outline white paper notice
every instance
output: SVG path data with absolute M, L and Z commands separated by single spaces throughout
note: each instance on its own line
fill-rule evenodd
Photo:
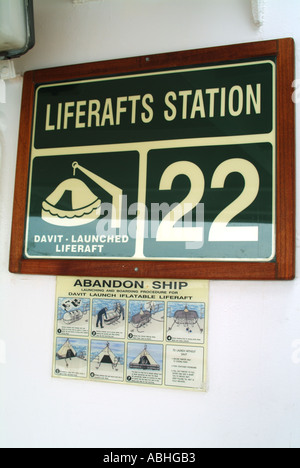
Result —
M 56 310 L 53 361 L 53 376 L 60 378 L 72 378 L 94 381 L 200 391 L 206 391 L 207 326 L 208 320 L 208 282 L 192 280 L 171 280 L 107 278 L 61 277 L 57 279 Z

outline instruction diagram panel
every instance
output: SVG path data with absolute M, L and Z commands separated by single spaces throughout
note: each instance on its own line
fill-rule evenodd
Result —
M 181 389 L 200 391 L 206 391 L 206 364 L 207 354 L 209 282 L 196 280 L 169 280 L 113 278 L 57 277 L 54 344 L 53 355 L 53 377 L 62 378 L 72 378 L 84 380 Z

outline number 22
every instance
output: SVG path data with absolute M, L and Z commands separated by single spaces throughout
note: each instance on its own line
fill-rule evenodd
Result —
M 211 184 L 211 188 L 216 189 L 222 189 L 229 174 L 236 172 L 240 173 L 243 177 L 245 181 L 245 186 L 243 191 L 240 196 L 222 211 L 213 222 L 209 234 L 209 242 L 237 242 L 241 241 L 254 242 L 258 242 L 258 226 L 245 226 L 233 227 L 228 225 L 235 217 L 249 207 L 255 200 L 258 194 L 260 185 L 260 180 L 258 172 L 254 165 L 249 161 L 239 158 L 233 158 L 225 161 L 218 166 L 213 175 Z M 186 161 L 181 161 L 170 165 L 163 174 L 160 183 L 159 190 L 171 190 L 174 179 L 180 175 L 186 175 L 189 179 L 191 184 L 191 188 L 187 197 L 177 206 L 165 216 L 160 225 L 157 232 L 157 241 L 166 242 L 195 242 L 203 241 L 204 235 L 204 227 L 175 227 L 175 224 L 200 203 L 204 193 L 205 187 L 205 179 L 202 171 L 196 164 Z

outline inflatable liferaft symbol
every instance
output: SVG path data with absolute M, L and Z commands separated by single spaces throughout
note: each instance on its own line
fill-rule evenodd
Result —
M 68 179 L 61 183 L 49 196 L 42 204 L 42 219 L 51 224 L 59 226 L 71 226 L 69 227 L 84 225 L 94 221 L 99 218 L 101 211 L 101 202 L 90 190 L 85 183 L 78 179 Z M 60 202 L 68 193 L 71 207 L 68 209 L 64 209 L 60 207 Z
M 84 182 L 76 178 L 71 178 L 62 182 L 47 198 L 42 204 L 42 219 L 47 222 L 59 226 L 71 227 L 84 225 L 92 222 L 98 219 L 101 214 L 101 201 L 89 188 Z M 74 177 L 76 174 L 76 170 L 79 170 L 87 176 L 100 187 L 112 196 L 112 218 L 111 223 L 113 228 L 119 228 L 121 225 L 122 201 L 123 190 L 114 185 L 83 167 L 76 162 L 72 164 Z M 70 205 L 68 208 L 62 207 L 62 200 L 68 198 Z

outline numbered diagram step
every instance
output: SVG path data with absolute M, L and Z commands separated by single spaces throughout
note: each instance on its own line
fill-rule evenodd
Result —
M 147 384 L 154 385 L 162 385 L 163 381 L 163 345 L 138 343 L 128 343 L 127 360 L 127 383 L 137 383 L 147 385 Z
M 54 367 L 54 372 L 56 376 L 76 378 L 82 379 L 87 377 L 88 361 L 88 340 L 83 339 L 58 337 L 56 339 L 56 345 Z
M 168 302 L 167 306 L 168 310 L 167 315 L 167 342 L 175 342 L 192 343 L 203 344 L 205 340 L 205 303 L 172 302 Z
M 57 312 L 57 320 L 56 327 L 58 335 L 70 336 L 74 335 L 79 336 L 88 336 L 89 330 L 90 308 L 90 299 L 83 298 L 69 297 L 58 297 Z
M 108 299 L 98 298 L 92 300 L 92 337 L 108 339 L 125 338 L 125 332 L 126 322 L 125 318 L 127 311 L 127 301 L 118 299 L 114 300 Z
M 91 341 L 90 362 L 90 378 L 96 380 L 98 379 L 106 381 L 124 381 L 124 362 L 125 346 L 123 342 L 113 342 L 97 341 Z
M 133 340 L 163 341 L 163 336 L 165 313 L 165 303 L 161 301 L 148 301 L 144 302 L 138 301 L 129 301 L 128 334 L 128 339 Z

